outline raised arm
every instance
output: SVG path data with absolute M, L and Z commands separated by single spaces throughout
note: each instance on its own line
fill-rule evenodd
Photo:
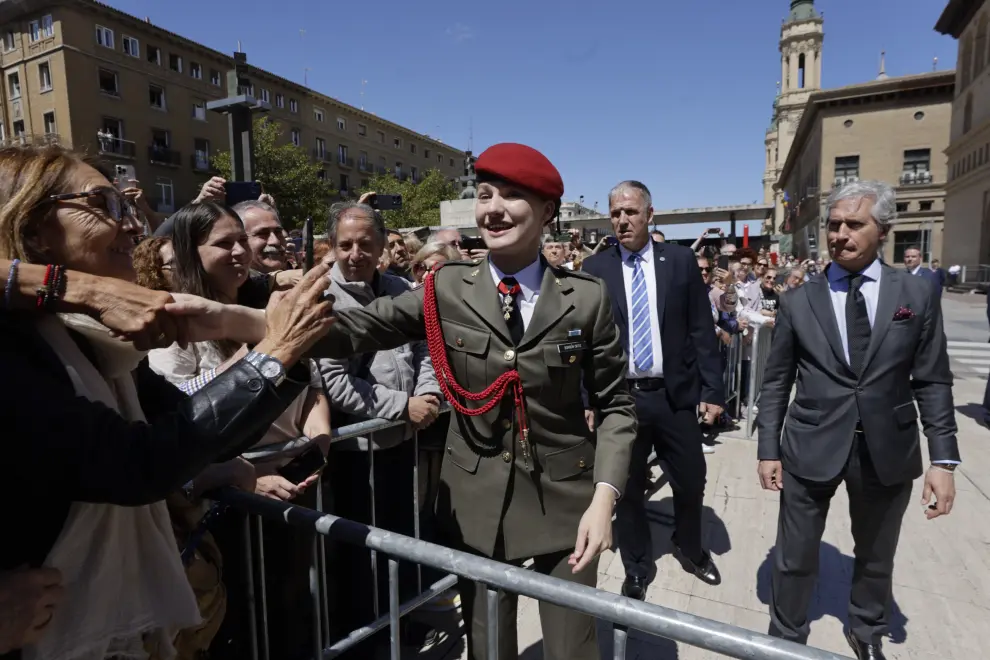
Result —
M 426 336 L 423 315 L 424 288 L 420 287 L 396 297 L 382 297 L 365 307 L 350 308 L 335 312 L 337 321 L 326 336 L 315 345 L 308 356 L 315 358 L 348 358 L 354 355 L 393 349 L 410 342 L 424 340 Z

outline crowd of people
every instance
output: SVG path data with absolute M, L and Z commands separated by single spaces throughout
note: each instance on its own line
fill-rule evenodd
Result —
M 422 538 L 590 587 L 596 585 L 598 556 L 616 540 L 625 571 L 622 595 L 643 601 L 656 570 L 645 501 L 651 452 L 661 459 L 674 496 L 674 549 L 684 569 L 710 586 L 723 579 L 702 534 L 707 465 L 705 431 L 732 424 L 725 379 L 728 346 L 740 344 L 744 408 L 758 415 L 761 486 L 782 493 L 769 633 L 803 643 L 828 499 L 843 479 L 860 505 L 851 515 L 856 543 L 849 640 L 858 658 L 883 659 L 880 642 L 888 624 L 893 557 L 911 481 L 922 473 L 916 399 L 933 461 L 925 475 L 930 518 L 950 513 L 958 455 L 937 271 L 921 267 L 919 249 L 905 251 L 905 271 L 884 266 L 876 256 L 893 219 L 893 190 L 881 183 L 859 182 L 837 189 L 827 203 L 830 263 L 750 249 L 706 234 L 690 247 L 670 243 L 654 228 L 651 192 L 640 181 L 622 181 L 608 193 L 612 234 L 589 247 L 578 230 L 547 233 L 559 212 L 564 182 L 548 158 L 523 144 L 498 144 L 479 155 L 475 218 L 486 250 L 450 228 L 420 238 L 388 228 L 370 194 L 334 205 L 307 272 L 299 234 L 285 228 L 271 196 L 226 206 L 223 179 L 207 181 L 199 196 L 167 219 L 143 210 L 140 184 L 119 185 L 85 157 L 55 146 L 0 149 L 0 276 L 4 276 L 0 364 L 17 379 L 3 402 L 14 493 L 3 519 L 21 542 L 0 548 L 0 654 L 34 660 L 249 658 L 249 555 L 242 512 L 210 504 L 207 495 L 227 486 L 413 536 L 417 514 Z M 250 532 L 264 548 L 271 656 L 291 660 L 310 656 L 312 536 L 296 528 L 268 525 Z M 387 581 L 375 592 L 366 549 L 327 543 L 332 637 L 342 638 L 388 608 Z M 462 609 L 470 658 L 487 657 L 488 635 L 496 635 L 500 658 L 517 658 L 516 595 L 498 592 L 499 629 L 487 630 L 488 592 L 462 578 L 455 593 L 440 594 L 431 606 Z M 593 617 L 548 603 L 539 604 L 547 660 L 597 659 L 599 654 Z M 746 392 L 750 328 L 772 328 L 774 339 L 761 392 Z M 372 418 L 392 423 L 376 433 L 331 443 L 331 430 Z M 435 630 L 403 620 L 403 641 L 422 646 L 436 640 Z M 400 600 L 417 593 L 415 567 L 402 566 Z M 377 634 L 350 653 L 372 658 L 389 640 Z M 419 512 L 412 496 L 418 461 Z

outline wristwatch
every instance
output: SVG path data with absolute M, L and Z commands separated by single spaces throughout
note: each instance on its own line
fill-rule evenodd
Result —
M 268 355 L 252 350 L 244 358 L 248 363 L 256 367 L 264 377 L 277 387 L 286 379 L 286 372 L 283 364 L 278 360 Z

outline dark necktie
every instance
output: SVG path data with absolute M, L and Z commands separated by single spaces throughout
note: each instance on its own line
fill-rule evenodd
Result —
M 511 277 L 504 277 L 498 285 L 498 290 L 502 297 L 501 309 L 513 342 L 517 346 L 521 343 L 524 333 L 524 326 L 519 305 L 519 298 L 522 292 L 521 288 L 516 279 Z
M 866 358 L 871 338 L 871 328 L 865 299 L 862 293 L 861 288 L 864 277 L 860 274 L 849 276 L 849 289 L 846 299 L 846 307 L 845 307 L 848 349 L 850 366 L 855 374 L 861 375 L 865 366 Z

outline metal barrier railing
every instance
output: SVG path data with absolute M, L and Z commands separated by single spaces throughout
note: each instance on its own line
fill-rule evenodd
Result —
M 399 619 L 424 601 L 435 589 L 405 604 L 399 604 L 398 577 L 398 559 L 430 566 L 487 586 L 488 599 L 487 618 L 488 660 L 497 660 L 498 590 L 506 591 L 575 610 L 612 623 L 614 659 L 623 660 L 626 656 L 627 633 L 630 628 L 735 658 L 754 660 L 842 660 L 842 656 L 683 612 L 643 602 L 426 542 L 287 503 L 233 490 L 227 490 L 217 495 L 219 501 L 265 519 L 310 528 L 320 535 L 387 554 L 389 571 L 389 609 L 387 620 L 390 629 L 391 659 L 400 660 Z M 319 657 L 330 658 L 337 656 L 336 647 L 324 649 Z
M 738 416 L 741 403 L 741 354 L 743 337 L 739 334 L 733 334 L 730 344 L 722 346 L 724 364 L 723 381 L 725 393 L 726 411 L 732 413 L 734 417 Z
M 753 326 L 750 357 L 750 365 L 748 375 L 748 397 L 746 415 L 746 426 L 745 433 L 747 438 L 752 437 L 758 412 L 759 394 L 762 387 L 766 365 L 770 352 L 772 336 L 772 328 L 768 326 Z

